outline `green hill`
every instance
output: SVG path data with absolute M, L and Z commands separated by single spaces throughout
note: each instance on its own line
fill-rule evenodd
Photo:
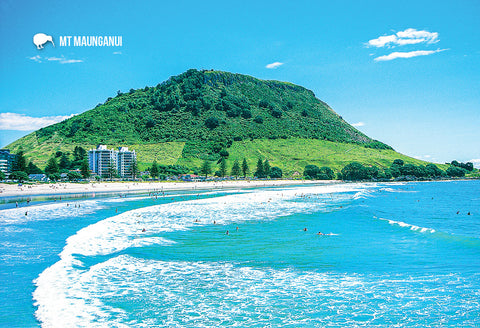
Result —
M 268 158 L 272 165 L 279 166 L 288 174 L 299 171 L 307 164 L 327 165 L 337 169 L 354 160 L 367 164 L 389 166 L 393 159 L 402 158 L 408 163 L 421 164 L 425 163 L 397 153 L 389 146 L 368 137 L 347 123 L 325 103 L 316 98 L 313 92 L 300 86 L 285 82 L 260 80 L 246 75 L 215 71 L 199 71 L 191 69 L 156 86 L 121 93 L 90 110 L 62 122 L 43 128 L 16 141 L 8 146 L 14 153 L 22 149 L 27 157 L 44 167 L 48 158 L 57 151 L 72 152 L 75 145 L 90 149 L 100 143 L 115 146 L 128 146 L 137 151 L 140 168 L 146 168 L 155 159 L 162 164 L 181 164 L 192 169 L 199 166 L 204 159 L 216 160 L 228 154 L 228 162 L 246 157 L 252 167 L 259 157 Z

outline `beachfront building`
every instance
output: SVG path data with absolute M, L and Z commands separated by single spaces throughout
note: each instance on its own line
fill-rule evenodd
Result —
M 136 156 L 135 151 L 129 151 L 127 147 L 120 147 L 119 150 L 108 149 L 106 145 L 98 145 L 96 149 L 90 149 L 88 153 L 90 170 L 102 177 L 106 178 L 118 175 L 122 178 L 132 178 L 132 163 L 136 161 Z
M 9 149 L 0 149 L 0 171 L 2 171 L 8 177 L 11 172 L 12 172 L 12 168 L 16 159 L 16 155 L 15 154 L 11 154 Z
M 136 154 L 134 150 L 129 152 L 128 147 L 119 147 L 118 153 L 117 156 L 117 170 L 119 175 L 124 178 L 133 178 L 133 173 L 132 166 L 136 160 Z

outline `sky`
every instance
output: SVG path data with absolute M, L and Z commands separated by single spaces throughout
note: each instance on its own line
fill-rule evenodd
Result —
M 396 2 L 374 1 L 112 1 L 42 1 L 0 0 L 0 147 L 4 147 L 18 138 L 39 128 L 93 108 L 121 91 L 155 85 L 190 68 L 219 70 L 251 75 L 258 78 L 293 82 L 310 89 L 347 121 L 369 136 L 388 144 L 401 153 L 433 162 L 472 161 L 480 168 L 480 5 L 480 1 L 408 1 Z M 60 46 L 60 36 L 122 36 L 122 46 L 82 47 Z M 39 50 L 33 42 L 33 36 L 38 33 L 52 35 L 55 46 L 48 42 Z

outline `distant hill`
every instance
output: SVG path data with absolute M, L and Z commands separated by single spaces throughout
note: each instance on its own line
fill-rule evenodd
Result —
M 400 157 L 410 163 L 424 163 L 394 152 L 390 146 L 370 138 L 347 123 L 325 103 L 315 97 L 313 92 L 303 87 L 286 82 L 260 80 L 250 76 L 210 70 L 199 71 L 192 69 L 155 86 L 121 93 L 90 110 L 59 123 L 38 130 L 7 146 L 15 152 L 21 149 L 41 166 L 57 151 L 72 152 L 77 145 L 89 148 L 99 143 L 114 146 L 125 145 L 137 150 L 141 168 L 149 165 L 155 158 L 159 163 L 172 164 L 181 164 L 191 168 L 197 167 L 203 159 L 217 160 L 222 156 L 228 156 L 230 160 L 242 154 L 253 164 L 258 157 L 268 158 L 274 164 L 291 172 L 302 170 L 305 163 L 317 164 L 328 163 L 334 168 L 340 167 L 343 162 L 357 160 L 366 164 L 389 165 L 394 158 Z M 341 160 L 333 160 L 336 146 L 344 154 Z

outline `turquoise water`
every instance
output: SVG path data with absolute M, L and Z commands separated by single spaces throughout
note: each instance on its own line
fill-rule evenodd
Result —
M 26 207 L 0 210 L 0 274 L 1 288 L 0 327 L 149 327 L 156 326 L 187 327 L 247 326 L 256 327 L 425 326 L 480 327 L 480 180 L 397 184 L 341 184 L 195 192 L 174 192 L 154 200 L 146 195 L 31 204 L 25 217 Z

